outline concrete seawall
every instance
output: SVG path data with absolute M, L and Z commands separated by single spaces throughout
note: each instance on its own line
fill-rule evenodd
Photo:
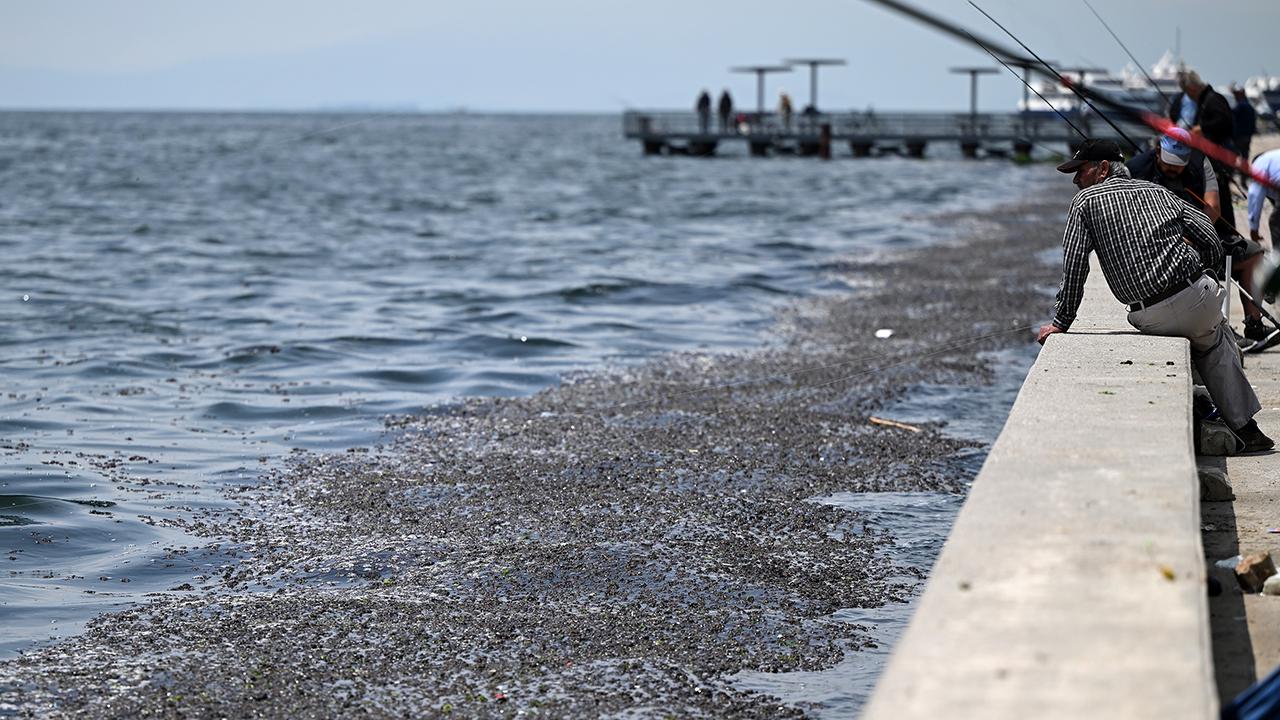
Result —
M 1126 309 L 1113 298 L 1095 262 L 1077 323 L 1069 334 L 1052 336 L 1038 357 L 942 551 L 910 625 L 878 685 L 863 718 L 1021 718 L 1030 713 L 1047 718 L 1215 718 L 1218 706 L 1211 649 L 1199 517 L 1198 485 L 1190 421 L 1190 357 L 1186 340 L 1140 336 L 1126 324 Z

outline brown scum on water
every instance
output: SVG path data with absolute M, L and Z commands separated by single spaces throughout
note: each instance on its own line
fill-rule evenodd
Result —
M 328 455 L 299 453 L 258 483 L 232 490 L 238 508 L 195 515 L 187 527 L 234 558 L 220 573 L 154 598 L 151 603 L 96 619 L 82 635 L 0 665 L 0 716 L 288 717 L 527 716 L 746 717 L 802 716 L 806 709 L 733 687 L 726 677 L 741 670 L 826 669 L 870 640 L 865 628 L 830 619 L 836 609 L 906 601 L 918 588 L 901 580 L 922 571 L 895 566 L 892 536 L 865 525 L 855 512 L 809 501 L 838 491 L 962 491 L 971 474 L 954 456 L 974 444 L 942 436 L 934 425 L 917 434 L 867 423 L 868 417 L 914 382 L 985 383 L 991 371 L 979 352 L 1031 341 L 1031 333 L 1009 333 L 934 355 L 924 355 L 957 339 L 1032 324 L 1044 317 L 1056 269 L 1036 258 L 1057 239 L 1060 198 L 962 222 L 964 239 L 878 261 L 853 258 L 822 271 L 856 278 L 859 289 L 848 296 L 809 298 L 780 312 L 771 344 L 757 351 L 719 355 L 677 354 L 635 367 L 582 374 L 528 398 L 470 400 L 426 415 L 392 420 L 387 445 Z M 865 363 L 843 363 L 875 352 L 891 355 Z M 873 338 L 880 327 L 895 328 L 891 341 Z M 920 361 L 868 371 L 911 356 Z

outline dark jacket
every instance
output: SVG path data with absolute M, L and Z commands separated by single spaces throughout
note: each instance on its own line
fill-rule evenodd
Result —
M 1196 122 L 1200 127 L 1205 138 L 1215 143 L 1228 148 L 1233 148 L 1234 130 L 1234 121 L 1230 107 L 1225 97 L 1216 91 L 1211 86 L 1206 85 L 1197 99 L 1198 110 Z
M 720 95 L 718 106 L 719 115 L 726 116 L 731 114 L 733 110 L 733 101 L 727 90 Z
M 1247 99 L 1238 101 L 1232 111 L 1233 115 L 1234 128 L 1236 137 L 1244 138 L 1248 138 L 1257 133 L 1256 112 Z
M 1156 161 L 1159 148 L 1152 148 L 1134 156 L 1126 165 L 1133 179 L 1151 182 L 1164 187 L 1195 208 L 1204 211 L 1204 206 L 1200 199 L 1204 197 L 1206 190 L 1206 179 L 1204 173 L 1204 157 L 1199 151 L 1193 151 L 1186 167 L 1176 178 L 1170 178 L 1161 171 Z M 1219 190 L 1215 184 L 1212 190 Z

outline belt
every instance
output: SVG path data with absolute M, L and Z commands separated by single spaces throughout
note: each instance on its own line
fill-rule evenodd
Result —
M 1152 296 L 1128 305 L 1129 312 L 1134 312 L 1142 310 L 1164 301 L 1176 295 L 1189 287 L 1194 285 L 1200 278 L 1204 276 L 1204 272 L 1200 272 L 1193 276 L 1174 283 L 1169 287 L 1162 291 Z

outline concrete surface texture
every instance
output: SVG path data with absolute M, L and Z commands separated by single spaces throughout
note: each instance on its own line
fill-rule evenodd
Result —
M 1125 322 L 1125 309 L 1112 297 L 1095 262 L 1077 326 L 1068 334 L 1051 336 L 1037 360 L 943 550 L 914 617 L 875 692 L 864 718 L 1014 718 L 1032 712 L 1046 718 L 1208 718 L 1218 712 L 1208 626 L 1196 472 L 1190 426 L 1190 359 L 1186 340 L 1138 336 Z
M 1280 535 L 1270 530 L 1280 527 L 1280 453 L 1273 452 L 1228 458 L 1226 464 L 1235 499 L 1223 502 L 1207 502 L 1202 505 L 1204 546 L 1209 563 L 1252 552 L 1269 552 L 1280 559 Z M 1245 593 L 1237 586 L 1231 570 L 1212 568 L 1223 585 L 1224 593 L 1210 600 L 1214 653 L 1220 694 L 1224 703 L 1280 665 L 1280 597 Z M 1259 354 L 1246 356 L 1246 371 L 1263 407 L 1256 419 L 1263 430 L 1274 438 L 1280 438 L 1280 347 Z M 1255 154 L 1280 146 L 1280 135 L 1255 137 L 1252 149 Z M 1236 201 L 1237 227 L 1247 230 L 1247 218 L 1243 201 Z M 1261 227 L 1265 245 L 1270 246 L 1267 218 L 1274 208 L 1268 203 L 1264 210 Z M 1240 329 L 1242 320 L 1240 301 L 1232 298 L 1233 326 Z M 1270 312 L 1280 318 L 1280 310 L 1269 304 Z

